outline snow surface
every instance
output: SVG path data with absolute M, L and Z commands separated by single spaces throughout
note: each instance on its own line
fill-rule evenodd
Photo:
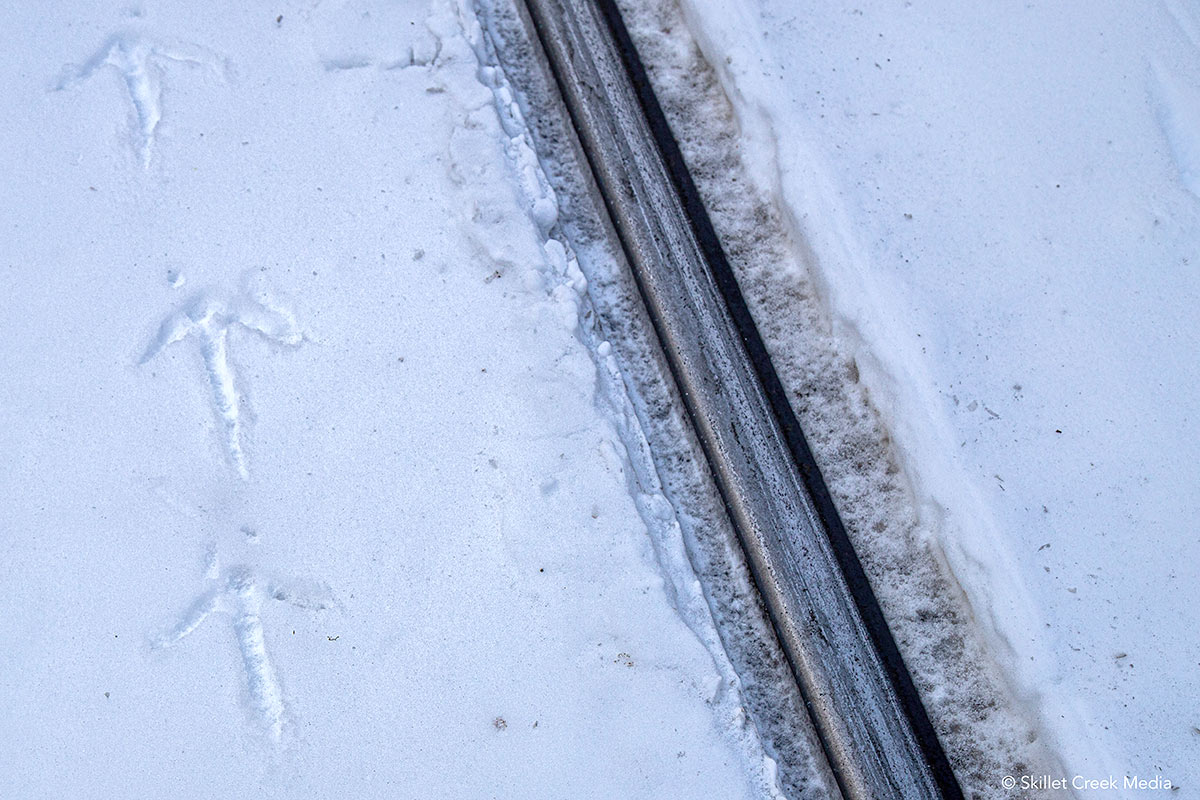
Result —
M 566 246 L 550 236 L 558 210 L 470 5 L 352 1 L 251 10 L 232 4 L 70 4 L 16 9 L 4 27 L 0 88 L 12 113 L 0 136 L 7 186 L 0 254 L 0 448 L 9 455 L 0 471 L 0 637 L 0 794 L 6 797 L 760 797 L 775 794 L 775 770 L 743 713 L 731 668 L 684 552 L 674 510 L 657 489 L 608 349 L 584 328 L 585 283 Z
M 762 0 L 732 6 L 715 0 L 683 0 L 691 28 L 734 104 L 756 181 L 773 192 L 809 258 L 836 327 L 894 440 L 928 525 L 933 525 L 978 618 L 1007 654 L 1008 673 L 1036 706 L 1064 761 L 1065 775 L 1165 777 L 1181 789 L 1171 796 L 1200 797 L 1196 696 L 1200 696 L 1200 619 L 1192 595 L 1200 580 L 1199 497 L 1197 377 L 1200 279 L 1193 264 L 1200 241 L 1200 15 L 1185 3 L 1061 3 L 987 7 L 947 2 L 796 3 Z

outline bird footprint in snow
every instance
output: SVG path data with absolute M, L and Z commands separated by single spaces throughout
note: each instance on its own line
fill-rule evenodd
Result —
M 211 555 L 205 589 L 194 601 L 175 626 L 155 639 L 153 649 L 165 649 L 178 644 L 196 630 L 213 614 L 227 614 L 230 618 L 241 655 L 252 710 L 272 740 L 278 742 L 282 734 L 285 711 L 281 687 L 267 648 L 262 619 L 265 601 L 272 600 L 287 602 L 297 607 L 312 610 L 323 610 L 333 606 L 333 601 L 323 587 L 299 588 L 305 584 L 265 582 L 252 568 L 242 565 L 222 569 L 215 555 Z
M 221 299 L 206 292 L 193 297 L 182 309 L 164 319 L 157 334 L 137 363 L 145 364 L 170 345 L 193 336 L 199 341 L 215 411 L 223 429 L 224 446 L 229 457 L 243 479 L 249 478 L 243 446 L 239 393 L 228 350 L 230 328 L 238 325 L 271 341 L 294 347 L 302 343 L 305 338 L 290 311 L 272 304 L 264 293 L 252 298 L 245 293 L 231 300 Z
M 135 31 L 126 31 L 112 35 L 97 52 L 83 65 L 69 65 L 55 87 L 59 91 L 73 87 L 87 80 L 103 67 L 110 66 L 118 70 L 122 77 L 137 117 L 137 148 L 144 166 L 148 166 L 151 158 L 156 130 L 162 116 L 161 97 L 162 62 L 184 63 L 202 66 L 223 79 L 226 71 L 223 60 L 208 51 L 194 45 L 182 44 L 165 45 Z

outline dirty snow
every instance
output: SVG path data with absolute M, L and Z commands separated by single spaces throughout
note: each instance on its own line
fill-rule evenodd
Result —
M 1022 700 L 1035 708 L 1068 777 L 1167 779 L 1179 788 L 1173 797 L 1200 797 L 1196 696 L 1200 695 L 1200 619 L 1191 596 L 1200 581 L 1198 426 L 1196 353 L 1200 352 L 1197 171 L 1200 157 L 1200 14 L 1182 2 L 1024 4 L 988 7 L 946 2 L 789 3 L 763 0 L 739 4 L 684 0 L 690 26 L 733 103 L 753 176 L 774 197 L 808 262 L 839 339 L 893 439 L 924 525 L 931 527 Z M 1082 789 L 1082 796 L 1133 794 L 1117 789 Z

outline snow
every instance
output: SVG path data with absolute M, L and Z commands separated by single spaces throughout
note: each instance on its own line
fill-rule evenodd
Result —
M 558 207 L 523 130 L 524 123 L 469 4 L 352 1 L 254 10 L 231 4 L 73 4 L 19 8 L 4 28 L 0 88 L 14 114 L 0 135 L 7 186 L 0 254 L 0 448 L 9 455 L 0 474 L 3 659 L 0 663 L 0 794 L 13 797 L 302 796 L 757 797 L 774 795 L 776 772 L 743 712 L 735 677 L 685 553 L 675 512 L 658 485 L 608 347 L 587 325 L 586 283 L 567 244 L 554 238 Z
M 691 627 L 703 636 L 705 603 L 718 623 L 716 630 L 732 671 L 725 691 L 739 695 L 747 718 L 761 742 L 782 793 L 793 800 L 825 798 L 837 790 L 790 666 L 779 648 L 771 620 L 759 601 L 743 552 L 678 393 L 631 271 L 625 264 L 599 198 L 587 176 L 583 152 L 576 147 L 551 74 L 536 59 L 527 30 L 514 7 L 502 0 L 482 3 L 486 23 L 524 118 L 537 121 L 528 129 L 558 206 L 558 235 L 569 240 L 588 285 L 581 332 L 599 344 L 594 350 L 609 369 L 602 371 L 626 390 L 609 394 L 642 493 L 661 510 L 666 507 L 653 496 L 660 494 L 676 509 L 673 520 L 657 513 L 658 524 L 642 513 L 656 537 L 660 561 L 688 560 L 693 569 L 672 571 L 685 579 L 677 583 L 677 593 L 689 599 Z
M 861 379 L 857 362 L 832 329 L 829 312 L 810 268 L 812 253 L 785 221 L 777 195 L 750 179 L 746 157 L 751 154 L 740 133 L 737 117 L 715 71 L 697 47 L 679 9 L 668 0 L 646 5 L 624 4 L 623 12 L 725 250 L 850 536 L 963 790 L 969 796 L 990 796 L 1000 775 L 1054 773 L 1057 761 L 1029 706 L 1014 694 L 933 536 L 935 526 L 922 518 L 893 442 Z M 794 775 L 795 758 L 779 760 L 782 776 Z M 778 748 L 779 733 L 759 725 L 765 739 Z M 804 787 L 793 787 L 794 796 L 804 796 Z
M 946 2 L 789 3 L 761 0 L 733 7 L 710 0 L 685 0 L 688 23 L 736 110 L 745 155 L 757 184 L 772 195 L 796 240 L 804 243 L 813 282 L 883 421 L 913 488 L 923 524 L 934 529 L 955 575 L 1022 697 L 1036 708 L 1068 776 L 1162 776 L 1181 788 L 1176 797 L 1198 797 L 1195 706 L 1179 700 L 1200 694 L 1200 622 L 1190 596 L 1200 577 L 1200 541 L 1195 536 L 1198 424 L 1196 397 L 1200 279 L 1191 263 L 1200 242 L 1196 180 L 1200 147 L 1200 19 L 1187 4 L 1057 3 L 984 8 Z

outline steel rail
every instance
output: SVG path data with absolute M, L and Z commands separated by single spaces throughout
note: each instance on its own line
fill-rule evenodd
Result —
M 604 204 L 610 216 L 711 469 L 744 548 L 756 582 L 803 695 L 833 773 L 846 800 L 894 798 L 957 800 L 963 795 L 813 457 L 614 0 L 523 0 L 531 33 L 544 52 Z

